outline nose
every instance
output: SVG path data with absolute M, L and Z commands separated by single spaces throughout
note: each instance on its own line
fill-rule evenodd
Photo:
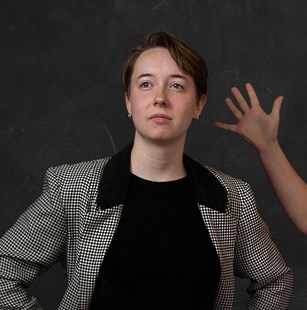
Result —
M 163 88 L 159 88 L 161 89 L 158 89 L 156 95 L 154 99 L 154 105 L 157 106 L 157 105 L 160 106 L 165 106 L 167 105 L 167 101 L 165 91 Z

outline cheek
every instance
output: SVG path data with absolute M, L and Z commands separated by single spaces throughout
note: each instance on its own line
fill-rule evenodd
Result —
M 177 106 L 181 113 L 183 113 L 187 115 L 188 116 L 193 116 L 194 114 L 197 109 L 197 105 L 193 99 L 187 99 L 189 100 L 184 100 L 178 101 L 178 105 Z
M 132 94 L 134 95 L 130 96 L 130 103 L 132 111 L 138 112 L 136 111 L 141 111 L 147 107 L 150 103 L 151 102 L 150 97 L 149 95 L 143 94 Z

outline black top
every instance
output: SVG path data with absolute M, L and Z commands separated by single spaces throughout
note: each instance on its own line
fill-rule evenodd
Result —
M 220 266 L 218 257 L 203 221 L 192 191 L 188 178 L 167 182 L 153 182 L 142 179 L 131 174 L 125 204 L 119 226 L 105 257 L 96 285 L 92 301 L 91 309 L 118 310 L 127 309 L 131 310 L 140 309 L 146 310 L 155 309 L 210 309 L 213 305 L 220 274 Z

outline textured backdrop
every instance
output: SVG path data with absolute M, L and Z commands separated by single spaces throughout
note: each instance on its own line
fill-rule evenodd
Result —
M 201 53 L 206 60 L 209 68 L 209 87 L 207 104 L 199 121 L 194 123 L 190 131 L 186 152 L 202 163 L 216 167 L 250 183 L 254 190 L 258 203 L 260 212 L 270 226 L 272 236 L 288 263 L 295 271 L 295 292 L 290 309 L 307 309 L 307 238 L 296 231 L 282 210 L 271 189 L 253 149 L 238 137 L 213 127 L 216 120 L 235 121 L 223 102 L 232 85 L 242 87 L 246 81 L 252 82 L 259 94 L 265 110 L 270 111 L 273 100 L 277 95 L 285 95 L 285 102 L 282 109 L 280 141 L 289 158 L 302 177 L 307 180 L 306 158 L 307 154 L 307 0 L 236 0 L 186 0 L 140 1 L 108 0 L 104 1 L 48 0 L 3 0 L 0 6 L 0 233 L 4 233 L 15 221 L 20 213 L 41 193 L 44 171 L 50 166 L 93 159 L 111 155 L 130 141 L 133 135 L 133 127 L 126 115 L 123 90 L 120 78 L 123 59 L 128 49 L 133 46 L 148 32 L 163 30 L 175 34 Z M 60 267 L 55 265 L 51 271 L 37 279 L 31 288 L 45 309 L 56 309 L 65 288 L 65 277 Z M 247 298 L 246 288 L 248 284 L 245 280 L 238 280 L 235 309 L 242 309 Z

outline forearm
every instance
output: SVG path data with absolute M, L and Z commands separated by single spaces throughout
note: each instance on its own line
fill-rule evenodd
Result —
M 248 289 L 248 292 L 251 294 L 246 306 L 246 310 L 251 310 L 260 309 L 258 310 L 267 309 L 275 309 L 282 310 L 288 309 L 292 296 L 292 289 L 291 289 L 293 281 L 293 274 L 291 270 L 287 270 L 289 271 L 281 275 L 272 282 L 262 288 L 260 288 L 255 291 Z M 269 295 L 272 298 L 268 298 Z M 282 296 L 282 298 L 279 297 Z
M 260 158 L 266 173 L 278 198 L 284 209 L 296 227 L 307 236 L 307 185 L 296 172 L 285 155 L 278 142 L 276 141 L 266 148 L 258 152 Z
M 51 266 L 64 258 L 66 250 L 66 234 L 67 234 L 65 213 L 53 188 L 49 190 L 46 182 L 46 189 L 42 195 L 23 213 L 12 227 L 1 237 L 0 242 L 0 309 L 41 309 L 35 298 L 28 294 L 27 289 L 36 276 L 44 272 Z
M 35 298 L 27 294 L 27 293 L 22 285 L 12 280 L 0 277 L 0 309 L 14 309 L 33 310 L 37 310 L 42 309 L 41 307 Z

